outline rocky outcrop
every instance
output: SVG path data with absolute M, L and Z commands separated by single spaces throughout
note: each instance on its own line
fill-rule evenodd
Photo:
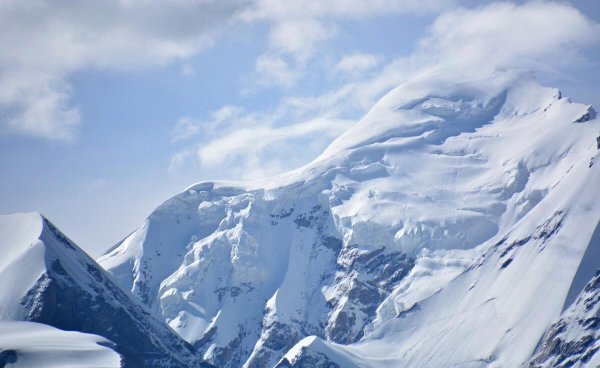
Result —
M 536 354 L 529 366 L 538 368 L 547 367 L 592 367 L 600 364 L 600 319 L 600 271 L 598 271 L 581 292 L 575 302 L 561 317 L 557 322 L 552 325 L 544 337 Z
M 28 266 L 43 270 L 36 282 L 29 287 L 24 296 L 12 306 L 3 305 L 4 310 L 21 311 L 5 318 L 42 323 L 67 331 L 78 331 L 103 336 L 114 343 L 113 349 L 122 356 L 122 366 L 126 368 L 149 367 L 177 367 L 186 368 L 203 364 L 192 347 L 173 332 L 170 328 L 150 314 L 146 309 L 135 302 L 112 281 L 112 277 L 107 273 L 55 227 L 52 223 L 38 215 L 33 214 L 27 216 L 38 219 L 40 230 L 30 229 L 41 233 L 33 246 L 14 244 L 3 244 L 3 249 L 8 252 L 11 247 L 24 252 L 24 256 L 29 258 Z M 4 352 L 3 359 L 8 362 L 11 358 L 10 352 Z M 0 284 L 4 288 L 10 288 L 15 286 L 4 284 L 0 279 Z

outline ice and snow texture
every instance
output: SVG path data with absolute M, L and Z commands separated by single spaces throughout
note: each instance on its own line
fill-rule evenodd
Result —
M 597 367 L 600 363 L 600 270 L 598 270 L 598 261 L 600 257 L 600 223 L 598 223 L 573 282 L 570 293 L 575 290 L 580 291 L 575 301 L 570 305 L 571 297 L 567 297 L 568 308 L 561 317 L 547 332 L 531 365 L 535 367 Z M 580 282 L 586 278 L 590 279 L 582 289 Z M 595 274 L 590 278 L 589 273 L 595 270 Z
M 449 80 L 433 70 L 397 88 L 381 99 L 361 121 L 331 144 L 321 156 L 305 167 L 269 180 L 250 182 L 205 182 L 193 186 L 158 207 L 139 229 L 98 261 L 111 272 L 123 289 L 128 290 L 215 364 L 226 367 L 301 366 L 302 362 L 328 362 L 342 366 L 394 367 L 399 366 L 516 366 L 528 362 L 545 332 L 561 314 L 574 277 L 600 216 L 598 149 L 599 122 L 592 107 L 572 102 L 554 89 L 541 87 L 530 74 L 503 72 L 484 80 L 466 77 Z
M 194 350 L 160 320 L 154 318 L 117 286 L 109 275 L 47 220 L 37 213 L 0 215 L 0 248 L 3 254 L 0 264 L 0 320 L 40 322 L 64 330 L 85 332 L 103 336 L 114 343 L 114 350 L 123 355 L 122 364 L 123 368 L 146 366 L 179 367 L 198 366 L 200 362 Z M 0 344 L 0 350 L 11 349 L 6 345 Z
M 70 367 L 87 368 L 121 368 L 121 356 L 111 349 L 114 344 L 102 337 L 83 333 L 62 331 L 46 325 L 31 322 L 11 321 L 0 321 L 0 366 L 8 368 L 61 368 Z

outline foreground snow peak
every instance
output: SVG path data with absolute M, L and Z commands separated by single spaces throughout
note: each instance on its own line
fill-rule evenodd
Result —
M 101 367 L 112 368 L 121 368 L 121 356 L 114 351 L 114 344 L 102 337 L 78 332 L 70 332 L 58 330 L 47 325 L 30 322 L 12 321 L 0 321 L 0 346 L 2 350 L 0 354 L 0 366 L 16 367 L 45 367 L 49 368 L 82 367 L 97 368 Z
M 56 358 L 56 364 L 63 362 L 63 358 L 57 358 L 61 351 L 74 362 L 79 356 L 82 366 L 97 364 L 96 355 L 114 366 L 133 367 L 151 366 L 172 367 L 183 367 L 198 366 L 200 362 L 193 349 L 161 321 L 153 318 L 114 283 L 111 277 L 80 249 L 67 238 L 49 221 L 37 213 L 0 215 L 0 248 L 3 252 L 0 268 L 0 347 L 6 363 L 15 360 L 19 364 L 33 367 L 38 365 L 26 363 L 49 357 Z M 3 321 L 31 321 L 68 331 L 78 331 L 103 336 L 96 341 L 81 334 L 63 332 L 38 324 L 22 322 L 7 323 Z M 91 349 L 92 340 L 108 346 L 115 352 L 106 354 L 106 349 Z M 31 336 L 22 331 L 23 339 L 13 341 L 17 336 L 16 329 L 31 330 Z M 82 353 L 77 353 L 82 348 L 89 350 L 89 359 Z M 81 339 L 82 345 L 77 345 L 76 339 Z M 64 341 L 64 345 L 58 344 L 57 340 Z M 21 340 L 22 344 L 12 345 Z M 29 339 L 31 345 L 24 344 Z M 121 358 L 115 362 L 114 356 Z
M 98 260 L 118 285 L 157 318 L 162 319 L 206 360 L 220 367 L 327 366 L 356 367 L 444 367 L 450 365 L 474 367 L 514 366 L 564 361 L 547 352 L 549 346 L 565 346 L 572 334 L 556 343 L 556 324 L 571 325 L 579 312 L 577 296 L 587 288 L 600 264 L 590 251 L 596 243 L 592 236 L 600 220 L 599 122 L 593 108 L 565 99 L 558 90 L 540 86 L 530 74 L 505 72 L 483 79 L 472 77 L 449 79 L 434 70 L 396 88 L 380 100 L 357 124 L 331 144 L 317 160 L 300 169 L 268 180 L 249 182 L 207 182 L 196 184 L 159 206 L 138 229 Z M 595 361 L 593 345 L 586 344 L 586 358 L 576 364 Z

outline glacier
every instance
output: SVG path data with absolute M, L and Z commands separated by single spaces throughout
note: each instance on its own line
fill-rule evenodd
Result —
M 600 266 L 594 234 L 600 220 L 600 123 L 592 106 L 573 102 L 558 90 L 541 86 L 530 72 L 500 71 L 491 76 L 458 75 L 435 69 L 424 72 L 389 92 L 359 121 L 305 167 L 271 178 L 246 182 L 214 181 L 197 183 L 160 205 L 139 228 L 97 260 L 118 286 L 157 319 L 163 320 L 205 360 L 218 367 L 501 367 L 526 365 L 553 366 L 573 352 L 572 364 L 582 366 L 599 360 L 597 323 L 578 324 L 597 316 L 597 304 L 586 302 L 596 291 L 596 271 Z

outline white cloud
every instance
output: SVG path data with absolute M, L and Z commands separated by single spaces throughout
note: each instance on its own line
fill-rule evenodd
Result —
M 296 98 L 297 105 L 318 105 L 325 109 L 329 106 L 337 112 L 355 108 L 365 111 L 385 92 L 411 78 L 432 69 L 442 70 L 451 77 L 459 79 L 461 75 L 488 74 L 505 69 L 525 69 L 537 72 L 552 72 L 574 67 L 579 63 L 586 62 L 581 53 L 595 44 L 600 44 L 600 25 L 591 21 L 575 8 L 565 3 L 547 2 L 533 2 L 520 5 L 509 3 L 494 3 L 487 6 L 470 9 L 463 8 L 445 13 L 436 18 L 429 30 L 417 43 L 417 47 L 412 54 L 399 57 L 374 69 L 372 74 L 360 76 L 338 88 L 318 96 Z
M 83 2 L 73 0 L 57 2 L 41 0 L 27 1 L 7 0 L 0 3 L 0 104 L 0 128 L 24 134 L 62 140 L 72 138 L 81 119 L 76 107 L 70 105 L 71 89 L 68 80 L 71 73 L 91 68 L 115 71 L 128 71 L 162 65 L 192 56 L 200 50 L 210 45 L 217 33 L 233 21 L 236 10 L 243 4 L 235 0 L 227 1 L 181 1 L 164 2 L 115 0 Z
M 333 35 L 334 31 L 332 27 L 328 27 L 324 24 L 313 18 L 294 18 L 276 21 L 272 26 L 270 34 L 270 47 L 277 52 L 294 55 L 300 62 L 306 61 L 309 57 L 313 55 L 315 46 L 320 42 L 325 40 Z
M 374 69 L 376 67 L 382 62 L 382 58 L 376 55 L 363 53 L 354 53 L 347 55 L 343 56 L 340 60 L 334 67 L 334 72 L 339 73 L 353 75 Z
M 418 14 L 443 10 L 458 2 L 454 0 L 342 0 L 316 1 L 290 0 L 286 1 L 272 0 L 259 0 L 251 7 L 243 11 L 242 18 L 249 20 L 263 19 L 314 18 L 334 18 L 361 19 L 378 15 L 395 13 L 400 14 Z
M 283 126 L 261 125 L 256 125 L 229 130 L 227 133 L 199 147 L 197 151 L 198 157 L 201 163 L 208 166 L 220 165 L 235 156 L 247 156 L 254 157 L 261 153 L 268 146 L 278 143 L 300 138 L 307 138 L 317 134 L 321 137 L 334 138 L 350 126 L 351 122 L 340 119 L 332 119 L 325 117 L 317 117 L 313 119 Z
M 567 3 L 538 1 L 519 5 L 511 3 L 497 3 L 474 9 L 462 9 L 444 14 L 438 17 L 431 28 L 431 34 L 420 42 L 421 49 L 415 56 L 423 60 L 428 59 L 430 64 L 437 64 L 449 69 L 469 69 L 473 72 L 482 71 L 488 72 L 493 69 L 522 67 L 535 69 L 541 66 L 559 68 L 577 61 L 581 51 L 598 40 L 600 36 L 600 26 L 587 18 L 576 9 Z
M 302 74 L 302 72 L 291 67 L 288 62 L 279 56 L 268 54 L 262 54 L 256 61 L 255 69 L 258 74 L 258 83 L 265 85 L 278 85 L 288 87 L 294 84 L 299 79 Z
M 174 126 L 171 133 L 172 142 L 176 142 L 181 140 L 185 140 L 195 135 L 202 130 L 204 137 L 211 137 L 215 134 L 217 130 L 228 122 L 234 119 L 243 120 L 240 116 L 243 111 L 240 107 L 230 105 L 226 105 L 211 113 L 209 119 L 205 120 L 201 120 L 186 116 L 180 118 Z
M 169 171 L 173 173 L 183 169 L 196 162 L 203 169 L 227 168 L 221 171 L 238 178 L 255 178 L 278 173 L 293 165 L 303 164 L 304 155 L 293 155 L 299 144 L 303 146 L 303 153 L 315 155 L 329 142 L 351 126 L 351 121 L 336 117 L 332 118 L 325 114 L 315 115 L 316 110 L 305 108 L 303 113 L 298 111 L 293 102 L 289 101 L 280 105 L 276 111 L 245 112 L 238 107 L 226 106 L 212 113 L 210 119 L 202 120 L 187 119 L 193 122 L 195 133 L 200 138 L 200 142 L 182 149 L 172 155 Z M 302 114 L 310 114 L 311 118 L 302 118 Z M 292 120 L 295 115 L 299 120 Z M 176 125 L 180 125 L 181 120 Z
M 264 84 L 276 84 L 288 87 L 292 85 L 304 75 L 307 64 L 325 42 L 332 39 L 337 33 L 337 22 L 352 20 L 361 20 L 385 14 L 416 14 L 440 11 L 456 3 L 459 0 L 375 0 L 371 1 L 361 0 L 306 1 L 298 0 L 279 1 L 275 0 L 259 0 L 241 12 L 240 18 L 248 22 L 265 22 L 270 25 L 269 38 L 269 46 L 265 53 L 258 58 L 256 65 L 257 79 Z M 290 57 L 294 62 L 284 60 L 282 56 Z M 276 74 L 275 78 L 269 77 Z
M 184 116 L 179 119 L 173 128 L 171 132 L 172 142 L 174 142 L 192 137 L 198 132 L 200 128 L 199 123 L 192 118 L 188 116 Z
M 169 169 L 168 168 L 169 173 L 173 173 L 183 169 L 188 161 L 193 158 L 194 158 L 195 150 L 190 148 L 188 148 L 175 153 L 172 155 L 170 160 Z
M 42 137 L 50 137 L 55 139 L 66 140 L 73 138 L 80 120 L 80 115 L 77 109 L 70 106 L 69 101 L 71 93 L 71 86 L 55 75 L 39 72 L 8 70 L 0 71 L 0 125 L 11 131 L 26 134 Z
M 347 118 L 348 114 L 355 116 L 365 113 L 378 98 L 397 85 L 415 76 L 433 69 L 458 79 L 465 75 L 486 74 L 509 68 L 528 68 L 537 71 L 559 70 L 582 60 L 581 51 L 600 39 L 600 25 L 593 23 L 569 4 L 550 2 L 535 2 L 522 5 L 508 3 L 497 3 L 473 9 L 460 9 L 442 14 L 434 21 L 427 34 L 420 41 L 412 54 L 398 58 L 382 65 L 368 55 L 351 55 L 341 59 L 336 68 L 343 70 L 372 69 L 371 73 L 360 73 L 342 86 L 317 96 L 289 96 L 281 99 L 274 113 L 248 112 L 237 117 L 245 116 L 244 126 L 230 120 L 223 123 L 230 128 L 219 131 L 196 147 L 196 155 L 203 167 L 217 166 L 226 163 L 230 173 L 235 177 L 255 176 L 261 173 L 273 174 L 293 167 L 285 159 L 297 159 L 301 155 L 306 161 L 330 140 L 351 124 Z M 315 142 L 313 150 L 305 150 L 306 142 Z M 300 123 L 286 125 L 295 121 Z

